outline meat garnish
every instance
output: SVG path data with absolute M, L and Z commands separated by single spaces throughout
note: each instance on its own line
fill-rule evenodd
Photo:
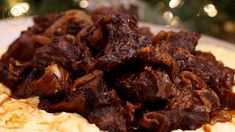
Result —
M 109 8 L 100 8 L 89 15 L 82 11 L 76 10 L 72 10 L 62 13 L 43 16 L 34 18 L 35 25 L 24 31 L 18 39 L 10 46 L 8 50 L 0 59 L 0 81 L 11 89 L 14 98 L 26 98 L 36 96 L 40 96 L 40 102 L 39 107 L 49 112 L 58 112 L 62 111 L 71 112 L 75 112 L 85 117 L 91 123 L 95 123 L 101 130 L 113 132 L 140 131 L 153 131 L 166 132 L 177 129 L 188 130 L 193 130 L 207 123 L 224 122 L 232 120 L 229 111 L 235 109 L 235 94 L 231 92 L 234 85 L 234 79 L 235 71 L 229 67 L 225 67 L 222 62 L 217 61 L 215 57 L 210 53 L 195 50 L 200 34 L 186 31 L 174 32 L 169 32 L 161 31 L 155 36 L 150 32 L 148 28 L 137 26 L 137 17 L 119 13 Z

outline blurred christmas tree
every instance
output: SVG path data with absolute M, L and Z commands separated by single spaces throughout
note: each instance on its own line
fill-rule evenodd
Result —
M 24 4 L 22 7 L 21 3 L 25 3 L 29 5 L 30 7 L 30 11 L 23 15 L 41 15 L 47 13 L 51 13 L 64 11 L 73 8 L 80 8 L 79 4 L 73 0 L 0 0 L 0 11 L 2 15 L 0 17 L 2 18 L 15 17 L 17 16 L 12 15 L 12 11 L 14 11 L 14 7 L 18 5 L 18 8 L 15 8 L 15 12 L 23 10 L 25 10 Z
M 188 29 L 206 34 L 210 35 L 230 41 L 235 43 L 235 37 L 233 37 L 235 34 L 235 14 L 234 16 L 235 8 L 235 1 L 233 0 L 176 0 L 141 0 L 148 3 L 149 7 L 150 8 L 146 8 L 147 12 L 151 12 L 151 16 L 149 15 L 145 15 L 145 20 L 150 22 L 154 22 L 159 24 L 163 24 L 175 27 L 179 27 Z M 154 13 L 158 14 L 157 17 L 153 17 Z M 157 19 L 159 20 L 150 20 L 153 18 Z M 159 17 L 160 12 L 160 15 L 163 17 Z
M 5 18 L 22 16 L 29 15 L 40 15 L 48 13 L 59 12 L 67 10 L 72 8 L 87 9 L 91 9 L 99 5 L 110 5 L 123 4 L 124 6 L 132 4 L 137 5 L 139 8 L 140 19 L 143 21 L 158 24 L 175 28 L 183 28 L 199 32 L 210 35 L 230 41 L 235 43 L 235 4 L 235 0 L 0 0 L 0 18 Z M 25 3 L 20 5 L 19 3 Z M 20 10 L 22 14 L 19 13 Z M 18 8 L 15 6 L 18 5 Z

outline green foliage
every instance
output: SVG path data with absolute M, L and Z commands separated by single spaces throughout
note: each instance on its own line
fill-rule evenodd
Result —
M 234 36 L 235 34 L 235 30 L 234 28 L 233 31 L 226 31 L 225 26 L 226 22 L 232 22 L 234 27 L 235 28 L 235 1 L 233 0 L 181 0 L 182 4 L 177 7 L 173 9 L 169 7 L 169 1 L 171 0 L 143 0 L 141 1 L 147 2 L 151 9 L 148 9 L 148 12 L 156 12 L 157 15 L 149 17 L 144 17 L 145 21 L 151 22 L 151 19 L 154 18 L 158 17 L 158 19 L 162 19 L 164 18 L 159 17 L 159 14 L 163 15 L 162 14 L 166 11 L 170 11 L 172 12 L 174 16 L 176 16 L 180 18 L 180 23 L 179 27 L 184 28 L 210 35 L 218 37 L 233 42 L 235 42 L 235 38 L 233 37 L 227 37 L 230 36 Z M 214 17 L 209 17 L 205 12 L 203 7 L 207 4 L 214 4 L 218 12 L 216 16 Z M 159 20 L 156 22 L 154 23 L 166 25 L 168 23 L 163 23 Z M 157 8 L 159 4 L 160 3 L 165 5 L 160 7 L 163 7 L 161 8 Z

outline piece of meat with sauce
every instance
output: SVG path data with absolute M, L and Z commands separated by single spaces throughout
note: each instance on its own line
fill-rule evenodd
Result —
M 140 125 L 144 127 L 144 131 L 148 131 L 153 132 L 151 131 L 166 132 L 170 132 L 168 131 L 179 129 L 179 128 L 183 130 L 194 130 L 204 124 L 209 122 L 210 121 L 210 117 L 208 113 L 208 112 L 187 111 L 171 110 L 170 111 L 166 110 L 162 110 L 158 111 L 148 112 L 144 114 L 142 120 L 140 120 Z
M 222 89 L 231 90 L 231 86 L 235 85 L 234 84 L 234 77 L 235 71 L 229 68 L 224 66 L 222 62 L 217 61 L 215 57 L 210 53 L 208 53 L 197 51 L 195 54 L 194 64 L 196 64 L 192 67 L 193 66 L 189 66 L 189 67 L 192 71 L 198 75 L 210 86 L 216 91 L 218 90 L 216 89 Z
M 188 37 L 188 39 L 184 39 L 191 33 L 178 32 L 178 33 L 169 32 L 170 36 L 174 36 L 174 34 L 179 34 L 172 38 L 174 38 L 179 35 L 182 37 L 178 37 L 178 41 L 182 42 L 185 40 L 193 40 L 192 43 L 188 43 L 188 47 L 194 47 L 194 48 L 185 48 L 179 45 L 179 47 L 175 46 L 172 46 L 173 42 L 169 41 L 169 39 L 167 39 L 169 35 L 166 33 L 160 33 L 154 38 L 159 38 L 156 40 L 154 40 L 155 46 L 166 52 L 170 54 L 176 62 L 178 66 L 180 71 L 185 71 L 183 70 L 191 71 L 195 74 L 197 75 L 205 81 L 209 87 L 213 89 L 220 96 L 218 97 L 223 97 L 223 92 L 230 91 L 232 86 L 234 85 L 234 74 L 235 74 L 234 70 L 224 66 L 221 62 L 217 61 L 215 57 L 210 53 L 203 52 L 199 51 L 195 51 L 195 45 L 195 41 L 197 37 Z M 192 32 L 191 35 L 193 35 Z
M 95 102 L 93 110 L 89 113 L 87 118 L 89 122 L 94 123 L 102 130 L 108 131 L 111 132 L 126 132 L 126 122 L 127 124 L 126 109 L 122 106 L 122 102 L 121 101 L 114 90 L 106 92 L 105 92 L 98 96 L 98 98 Z
M 85 28 L 85 27 L 93 25 L 93 21 L 92 21 L 90 16 L 88 16 L 85 12 L 78 10 L 70 10 L 66 12 L 65 12 L 61 17 L 46 29 L 43 34 L 44 36 L 52 38 L 55 34 L 57 36 L 61 36 L 65 35 L 69 33 L 76 35 L 81 29 Z M 76 32 L 72 31 L 71 33 L 71 24 L 75 25 L 80 28 L 77 28 Z
M 210 111 L 216 111 L 220 107 L 220 103 L 219 99 L 217 95 L 214 91 L 207 87 L 206 83 L 199 77 L 190 72 L 186 71 L 181 72 L 180 75 L 179 82 L 175 84 L 171 82 L 169 75 L 165 72 L 160 70 L 154 70 L 149 67 L 145 67 L 144 71 L 137 74 L 129 74 L 125 75 L 120 79 L 118 81 L 118 86 L 121 90 L 125 97 L 129 100 L 135 103 L 141 103 L 141 109 L 148 111 L 149 110 L 158 110 L 165 109 L 169 111 L 179 110 L 180 111 L 185 111 L 194 113 L 197 112 L 206 114 L 207 118 L 208 118 Z M 169 120 L 177 120 L 177 122 L 181 122 L 181 118 L 175 117 L 168 117 L 171 118 L 175 118 Z M 197 122 L 195 118 L 192 118 L 191 121 L 193 122 Z M 157 122 L 164 124 L 164 121 L 161 120 Z M 185 125 L 185 127 L 189 127 L 186 129 L 191 129 L 192 127 Z M 161 132 L 161 127 L 157 129 Z M 177 129 L 181 127 L 179 127 L 179 125 Z M 119 91 L 119 89 L 116 90 Z
M 77 42 L 73 36 L 69 35 L 68 35 L 64 37 L 55 37 L 52 42 L 52 43 L 47 46 L 42 47 L 37 50 L 33 59 L 33 63 L 35 68 L 40 69 L 42 69 L 46 67 L 51 64 L 55 63 L 59 64 L 64 67 L 70 71 L 74 71 L 78 72 L 80 71 L 82 75 L 89 73 L 89 70 L 93 68 L 94 63 L 93 59 L 91 57 L 91 53 L 89 49 L 85 44 L 81 42 Z
M 34 22 L 35 24 L 26 31 L 23 31 L 18 39 L 15 40 L 9 47 L 6 53 L 1 56 L 0 63 L 1 70 L 0 71 L 1 77 L 0 81 L 2 82 L 10 88 L 13 89 L 22 82 L 31 71 L 32 69 L 32 63 L 30 62 L 33 57 L 35 53 L 37 48 L 41 47 L 41 45 L 34 41 L 33 36 L 43 33 L 53 22 L 61 16 L 61 14 L 52 14 L 54 15 L 49 15 L 37 17 L 34 18 Z
M 7 86 L 12 89 L 16 89 L 14 88 L 27 78 L 28 74 L 31 72 L 32 68 L 32 67 L 31 63 L 25 62 L 21 62 L 12 58 L 10 58 L 4 63 L 0 63 L 0 82 L 2 82 Z
M 179 74 L 179 68 L 174 58 L 166 51 L 156 46 L 148 46 L 150 47 L 145 47 L 138 50 L 138 54 L 139 58 L 140 58 L 146 62 L 144 63 L 150 63 L 148 64 L 153 65 L 163 67 L 165 68 L 170 76 L 172 81 L 174 82 L 174 81 Z
M 93 43 L 93 47 L 98 51 L 96 58 L 98 62 L 96 66 L 104 71 L 108 72 L 112 70 L 118 66 L 119 65 L 123 65 L 126 61 L 130 60 L 134 59 L 133 60 L 137 58 L 137 50 L 141 48 L 151 44 L 150 40 L 142 34 L 138 33 L 137 28 L 137 21 L 135 17 L 134 17 L 112 13 L 108 15 L 105 15 L 98 23 L 98 27 L 95 31 L 96 33 L 96 30 L 101 30 L 98 32 L 102 35 L 96 37 L 96 42 L 99 42 L 97 43 Z
M 185 110 L 190 110 L 205 111 L 209 112 L 218 110 L 220 106 L 220 101 L 216 93 L 208 87 L 206 83 L 198 76 L 188 71 L 183 71 L 180 73 L 180 77 L 178 78 L 178 82 L 175 84 L 178 90 L 176 96 L 173 97 L 168 104 L 166 108 L 166 109 Z
M 33 36 L 42 34 L 46 29 L 60 17 L 61 17 L 62 14 L 52 14 L 50 15 L 40 16 L 33 18 L 34 24 L 33 26 L 27 29 L 27 31 L 23 31 L 18 39 L 17 39 L 12 43 L 8 49 L 8 50 L 1 58 L 0 62 L 4 62 L 3 63 L 12 57 L 15 59 L 22 61 L 28 61 L 32 59 L 34 54 L 37 48 L 41 46 L 35 42 L 33 38 Z
M 71 81 L 70 74 L 65 69 L 60 66 L 56 64 L 53 64 L 45 68 L 45 71 L 39 71 L 35 69 L 29 74 L 28 78 L 27 78 L 20 84 L 13 89 L 13 96 L 15 97 L 26 98 L 36 96 L 44 97 L 48 97 L 56 95 L 61 93 L 65 93 L 70 90 Z
M 107 107 L 103 107 L 97 108 L 93 111 L 89 113 L 88 118 L 88 119 L 91 123 L 95 123 L 101 130 L 103 130 L 111 132 L 126 132 L 126 121 L 125 117 L 123 113 L 125 112 L 123 108 L 122 107 L 106 106 Z
M 11 58 L 13 58 L 20 61 L 28 61 L 32 59 L 37 47 L 38 47 L 34 41 L 32 40 L 32 36 L 33 34 L 31 30 L 30 29 L 27 31 L 22 32 L 20 37 L 14 41 L 12 45 L 10 45 L 7 52 L 1 56 L 0 63 L 4 63 Z
M 77 112 L 85 116 L 89 113 L 89 111 L 95 108 L 95 107 L 99 107 L 103 106 L 110 105 L 120 104 L 120 100 L 115 91 L 109 91 L 104 81 L 103 80 L 103 72 L 101 71 L 96 70 L 91 73 L 80 78 L 76 79 L 74 83 L 69 91 L 67 91 L 67 95 L 65 97 L 61 102 L 57 103 L 55 103 L 51 102 L 51 104 L 47 106 L 41 106 L 44 107 L 48 107 L 47 109 L 50 111 L 72 111 Z
M 41 16 L 37 16 L 33 18 L 34 24 L 34 26 L 37 30 L 37 34 L 43 34 L 45 31 L 47 29 L 55 22 L 59 19 L 65 14 L 63 13 L 58 13 L 54 14 L 49 14 Z
M 87 115 L 95 106 L 95 104 L 99 96 L 106 91 L 107 91 L 107 87 L 103 81 L 102 76 L 103 78 L 103 72 L 101 71 L 95 71 L 91 73 L 75 80 L 69 91 L 66 92 L 66 96 L 59 101 L 55 102 L 52 101 L 54 100 L 48 100 L 48 104 L 46 104 L 47 100 L 45 97 L 45 104 L 43 99 L 41 102 L 41 107 L 49 111 L 65 111 L 76 112 L 82 115 L 87 116 Z
M 168 31 L 170 32 L 160 31 L 155 37 L 154 35 L 153 42 L 154 43 L 156 44 L 162 41 L 166 41 L 170 43 L 169 44 L 175 47 L 179 47 L 189 50 L 191 52 L 195 51 L 196 46 L 201 35 L 199 33 L 183 31 L 178 32 Z
M 151 67 L 146 67 L 139 73 L 131 73 L 123 76 L 119 79 L 117 81 L 117 87 L 120 88 L 116 90 L 121 90 L 124 95 L 129 100 L 135 103 L 139 103 L 143 104 L 153 102 L 163 101 L 167 101 L 173 94 L 174 96 L 175 87 L 167 73 L 163 70 L 159 69 L 156 70 Z
M 64 99 L 53 103 L 53 100 L 42 99 L 40 103 L 40 107 L 49 111 L 55 111 L 53 112 L 63 111 L 76 112 L 88 118 L 90 122 L 94 123 L 103 130 L 107 130 L 111 132 L 121 131 L 125 131 L 126 127 L 126 120 L 124 117 L 125 111 L 118 96 L 117 96 L 115 91 L 108 91 L 107 87 L 103 80 L 103 72 L 95 70 L 95 71 L 87 75 L 77 79 L 74 83 L 69 92 L 65 95 Z

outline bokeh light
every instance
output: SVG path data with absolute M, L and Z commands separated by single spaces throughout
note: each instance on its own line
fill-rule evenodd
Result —
M 167 11 L 163 13 L 163 17 L 166 22 L 169 23 L 173 17 L 173 13 L 169 11 Z
M 18 17 L 28 12 L 30 7 L 30 5 L 26 2 L 20 2 L 22 3 L 18 3 L 11 8 L 10 12 L 11 16 L 16 17 Z
M 86 0 L 81 0 L 79 3 L 80 7 L 83 8 L 87 8 L 89 4 L 90 3 Z
M 207 14 L 209 17 L 215 17 L 216 16 L 218 12 L 214 5 L 212 4 L 208 4 L 204 6 L 204 10 Z
M 173 27 L 177 27 L 180 23 L 180 18 L 176 16 L 174 16 L 169 23 L 169 25 Z
M 169 5 L 170 8 L 175 8 L 180 5 L 181 1 L 182 0 L 170 0 Z
M 156 4 L 156 8 L 159 10 L 162 10 L 165 6 L 164 2 L 160 2 Z
M 226 21 L 224 25 L 224 29 L 226 32 L 235 33 L 235 23 L 231 21 Z

